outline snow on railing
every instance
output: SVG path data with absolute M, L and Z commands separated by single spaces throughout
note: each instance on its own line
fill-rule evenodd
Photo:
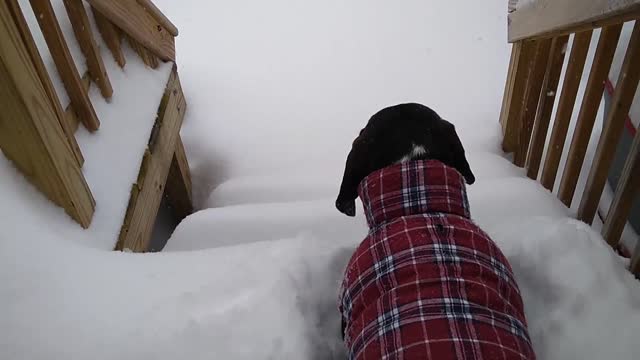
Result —
M 524 39 L 554 36 L 592 29 L 599 27 L 623 22 L 635 19 L 640 11 L 640 0 L 520 0 L 510 5 L 509 23 L 508 32 L 509 41 L 513 42 Z
M 558 188 L 558 198 L 570 208 L 575 199 L 579 204 L 576 217 L 590 225 L 595 218 L 615 152 L 626 124 L 640 78 L 640 21 L 636 21 L 624 57 L 602 132 L 599 138 L 583 192 L 576 198 L 575 194 L 603 94 L 625 21 L 640 20 L 640 0 L 537 0 L 522 8 L 515 2 L 510 2 L 509 26 L 510 41 L 514 41 L 500 119 L 504 134 L 503 147 L 505 151 L 514 153 L 514 164 L 526 168 L 528 177 L 539 180 L 545 188 L 554 191 L 566 140 L 571 135 L 570 146 Z M 603 236 L 610 245 L 617 248 L 629 215 L 635 194 L 640 187 L 640 135 L 636 134 L 602 230 Z M 568 133 L 594 30 L 602 27 L 573 133 Z M 640 241 L 632 257 L 631 270 L 640 276 Z M 563 66 L 569 43 L 571 48 L 562 80 Z M 556 95 L 560 84 L 562 89 L 556 101 Z M 547 136 L 552 123 L 551 135 Z

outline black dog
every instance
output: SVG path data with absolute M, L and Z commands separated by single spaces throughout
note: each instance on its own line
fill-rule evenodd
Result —
M 355 200 L 358 196 L 357 189 L 360 182 L 368 175 L 374 171 L 402 161 L 427 159 L 438 160 L 460 172 L 468 184 L 474 184 L 475 178 L 466 159 L 464 149 L 455 129 L 454 125 L 443 119 L 433 110 L 423 105 L 414 103 L 407 103 L 386 108 L 372 116 L 365 128 L 361 130 L 360 134 L 355 140 L 347 159 L 345 170 L 339 194 L 336 201 L 336 206 L 339 211 L 350 216 L 355 216 Z

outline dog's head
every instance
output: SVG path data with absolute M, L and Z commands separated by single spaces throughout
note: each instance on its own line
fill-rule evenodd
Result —
M 458 170 L 469 184 L 474 184 L 475 178 L 466 159 L 464 149 L 455 129 L 454 125 L 443 119 L 434 111 L 423 105 L 411 103 L 398 105 L 386 108 L 374 115 L 353 143 L 352 148 L 347 158 L 345 170 L 339 194 L 336 201 L 336 206 L 339 211 L 349 216 L 355 216 L 355 201 L 358 197 L 357 189 L 361 181 L 367 176 L 373 172 L 396 163 L 412 160 L 425 159 L 439 160 L 445 164 Z

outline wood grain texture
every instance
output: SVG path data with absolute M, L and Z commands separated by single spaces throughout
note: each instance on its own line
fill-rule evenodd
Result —
M 30 181 L 52 201 L 65 209 L 68 214 L 85 228 L 90 225 L 94 211 L 95 203 L 81 170 L 69 146 L 65 134 L 36 68 L 31 61 L 31 54 L 25 45 L 17 25 L 6 2 L 0 2 L 0 147 L 3 152 Z
M 93 36 L 88 16 L 82 0 L 63 0 L 63 2 L 72 25 L 73 30 L 82 52 L 85 57 L 91 80 L 95 82 L 100 90 L 102 95 L 106 99 L 110 99 L 113 93 L 113 89 L 107 73 L 98 47 Z
M 508 121 L 508 112 L 510 105 L 514 88 L 515 79 L 522 43 L 517 43 L 512 46 L 506 82 L 503 96 L 499 121 L 501 125 L 503 136 L 506 136 Z M 511 151 L 513 150 L 511 146 L 506 146 Z M 505 146 L 506 138 L 503 142 L 503 147 Z
M 178 28 L 163 14 L 151 0 L 137 0 L 138 3 L 158 21 L 172 36 L 177 37 L 179 34 Z
M 508 37 L 510 42 L 539 37 L 551 37 L 586 30 L 592 30 L 598 27 L 622 23 L 640 17 L 640 0 L 538 0 L 530 6 L 524 7 L 509 14 L 508 19 Z
M 607 243 L 615 248 L 618 244 L 625 226 L 627 222 L 635 196 L 640 186 L 640 132 L 637 132 L 630 150 L 619 181 L 612 204 L 607 215 L 603 229 L 602 234 Z
M 507 83 L 506 96 L 503 100 L 501 115 L 504 131 L 504 135 L 502 147 L 505 152 L 515 152 L 519 147 L 522 115 L 530 68 L 533 62 L 536 46 L 535 42 L 529 41 L 517 43 L 513 45 L 512 62 L 513 66 L 511 67 L 509 76 L 510 82 Z
M 558 86 L 565 57 L 565 51 L 569 38 L 568 34 L 560 37 L 553 38 L 547 67 L 543 83 L 539 106 L 536 116 L 527 167 L 527 176 L 532 179 L 536 180 L 538 176 L 544 149 L 556 96 Z
M 130 36 L 158 57 L 164 61 L 175 61 L 175 41 L 173 36 L 147 11 L 135 0 L 87 0 L 93 7 L 129 36 Z
M 122 37 L 119 30 L 103 15 L 92 6 L 92 11 L 96 24 L 105 44 L 106 44 L 117 64 L 123 69 L 126 64 L 126 59 L 122 50 L 121 45 Z
M 155 70 L 159 65 L 159 61 L 157 57 L 150 52 L 144 47 L 134 39 L 127 35 L 125 37 L 132 48 L 138 55 L 141 59 L 145 65 Z
M 7 0 L 6 2 L 12 14 L 14 22 L 18 29 L 22 38 L 23 42 L 29 53 L 33 64 L 40 78 L 61 126 L 66 137 L 70 148 L 80 167 L 84 165 L 84 158 L 74 135 L 75 131 L 71 128 L 65 120 L 65 115 L 58 96 L 54 88 L 39 51 L 36 45 L 23 13 L 17 0 Z
M 551 136 L 549 142 L 548 149 L 541 178 L 542 185 L 548 190 L 552 191 L 555 184 L 558 169 L 565 143 L 571 118 L 575 104 L 580 82 L 581 80 L 592 35 L 592 31 L 587 31 L 575 35 L 570 56 L 565 74 L 562 91 L 559 100 Z
M 598 144 L 578 211 L 578 219 L 591 224 L 597 211 L 600 199 L 606 183 L 609 170 L 628 114 L 636 92 L 640 78 L 640 22 L 636 22 L 630 40 L 611 103 L 611 107 L 609 112 Z
M 604 90 L 620 36 L 622 28 L 621 24 L 604 28 L 601 32 L 593 63 L 574 132 L 567 158 L 558 194 L 559 198 L 567 207 L 571 207 L 576 188 L 595 121 L 601 102 Z
M 536 42 L 536 46 L 533 63 L 531 66 L 524 98 L 524 108 L 522 112 L 522 120 L 520 120 L 521 126 L 519 137 L 519 145 L 514 157 L 514 164 L 519 167 L 524 167 L 526 161 L 537 111 L 541 95 L 541 91 L 548 62 L 552 39 L 545 39 Z
M 81 122 L 80 117 L 73 107 L 73 104 L 69 104 L 65 110 L 64 115 L 65 121 L 68 125 L 73 133 L 77 131 Z M 90 76 L 88 72 L 86 72 L 81 79 L 83 87 L 87 92 L 89 91 L 91 84 Z
M 54 11 L 49 0 L 30 0 L 33 9 L 57 69 L 63 82 L 65 88 L 74 107 L 79 115 L 82 122 L 89 131 L 94 132 L 99 128 L 100 123 L 88 95 L 83 88 L 80 76 L 68 48 L 55 15 Z
M 188 162 L 182 141 L 180 137 L 178 137 L 165 191 L 170 205 L 176 217 L 181 220 L 193 213 L 192 192 L 191 176 Z
M 125 219 L 120 234 L 116 250 L 123 250 L 127 249 L 137 252 L 147 251 L 158 210 L 161 203 L 179 135 L 180 129 L 186 108 L 186 104 L 175 66 L 173 72 L 169 80 L 167 88 L 159 109 L 157 121 L 159 125 L 157 139 L 148 149 L 148 155 L 144 157 L 141 167 L 143 180 L 135 184 Z

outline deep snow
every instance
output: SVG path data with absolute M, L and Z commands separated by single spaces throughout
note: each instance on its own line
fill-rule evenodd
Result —
M 498 117 L 509 55 L 505 32 L 506 4 L 504 0 L 443 2 L 363 0 L 318 2 L 235 0 L 213 2 L 160 0 L 156 2 L 179 27 L 178 51 L 180 75 L 189 106 L 182 134 L 192 167 L 197 204 L 204 209 L 186 219 L 175 232 L 163 253 L 142 255 L 110 252 L 98 245 L 114 240 L 110 232 L 83 231 L 28 184 L 4 157 L 0 156 L 0 295 L 0 359 L 311 359 L 344 358 L 339 333 L 336 294 L 346 261 L 366 231 L 363 218 L 348 219 L 332 207 L 351 140 L 370 115 L 383 106 L 404 101 L 423 102 L 457 125 L 478 182 L 468 188 L 473 219 L 499 244 L 511 262 L 523 293 L 532 338 L 540 359 L 632 359 L 640 329 L 640 287 L 596 232 L 569 217 L 571 212 L 501 155 Z M 141 70 L 130 52 L 124 74 L 159 78 L 162 71 Z M 133 94 L 150 83 L 132 81 L 125 76 L 115 75 L 117 90 L 126 85 Z M 116 113 L 117 104 L 104 106 L 105 116 Z M 94 105 L 100 98 L 96 91 L 91 94 Z

